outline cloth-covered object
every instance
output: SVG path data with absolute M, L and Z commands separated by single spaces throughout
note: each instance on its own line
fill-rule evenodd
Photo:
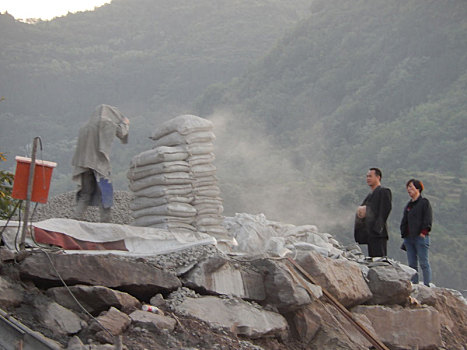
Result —
M 110 178 L 111 169 L 110 160 L 110 156 L 112 143 L 115 137 L 119 138 L 123 144 L 128 142 L 129 125 L 124 122 L 125 118 L 121 112 L 115 107 L 103 104 L 97 107 L 88 122 L 80 128 L 76 149 L 72 160 L 73 172 L 73 180 L 79 183 L 81 180 L 80 175 L 89 169 L 94 170 L 104 177 Z
M 111 207 L 113 203 L 113 189 L 110 177 L 111 173 L 110 156 L 112 144 L 115 137 L 119 138 L 123 144 L 128 142 L 129 125 L 128 121 L 116 107 L 103 104 L 97 107 L 88 122 L 80 128 L 76 149 L 72 160 L 73 170 L 73 180 L 78 182 L 78 186 L 77 199 L 83 202 L 78 207 L 77 217 L 81 217 L 84 213 L 87 205 L 102 205 L 102 207 L 107 209 Z M 82 190 L 86 192 L 82 194 Z
M 39 244 L 47 244 L 64 249 L 64 254 L 106 254 L 132 256 L 153 256 L 175 252 L 200 246 L 217 245 L 216 239 L 205 233 L 174 230 L 170 232 L 162 229 L 106 223 L 95 223 L 63 218 L 53 218 L 31 224 L 32 232 L 26 236 L 25 242 L 31 246 Z M 0 225 L 6 227 L 2 238 L 7 249 L 14 250 L 17 231 L 22 229 L 23 223 L 18 221 L 0 221 Z

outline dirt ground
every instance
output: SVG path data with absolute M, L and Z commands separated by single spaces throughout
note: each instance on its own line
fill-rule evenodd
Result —
M 299 350 L 306 349 L 305 345 L 290 341 L 272 338 L 261 339 L 255 340 L 239 338 L 230 332 L 222 330 L 215 330 L 211 328 L 205 323 L 199 320 L 193 318 L 182 316 L 177 316 L 177 325 L 174 331 L 170 333 L 159 330 L 149 330 L 131 326 L 125 333 L 123 342 L 129 349 L 136 350 L 194 349 L 205 350 L 259 350 L 263 349 L 268 350 Z

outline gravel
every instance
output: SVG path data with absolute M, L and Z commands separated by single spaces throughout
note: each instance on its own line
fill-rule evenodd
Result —
M 223 255 L 214 245 L 203 245 L 194 247 L 168 254 L 163 254 L 144 258 L 147 262 L 151 263 L 160 268 L 171 271 L 177 274 L 181 274 L 186 270 L 193 266 L 199 261 L 212 256 Z M 33 216 L 32 220 L 36 222 L 52 218 L 73 218 L 75 198 L 76 192 L 68 192 L 49 199 L 48 203 L 38 206 Z M 130 203 L 133 197 L 131 192 L 125 191 L 116 191 L 114 194 L 114 205 L 112 209 L 112 223 L 117 224 L 130 224 L 133 220 L 131 214 Z M 99 211 L 98 207 L 89 207 L 85 217 L 85 221 L 94 222 L 99 222 Z
M 52 218 L 73 218 L 76 192 L 68 192 L 50 198 L 47 203 L 38 205 L 36 210 L 32 218 L 33 221 L 40 221 Z M 112 208 L 112 218 L 111 223 L 120 224 L 130 224 L 133 220 L 132 216 L 131 216 L 130 203 L 133 197 L 132 193 L 127 191 L 114 191 L 114 205 Z M 84 220 L 91 222 L 99 222 L 99 208 L 90 206 L 87 211 Z

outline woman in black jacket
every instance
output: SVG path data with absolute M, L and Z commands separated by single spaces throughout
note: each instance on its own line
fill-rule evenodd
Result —
M 412 278 L 413 283 L 419 283 L 418 268 L 418 261 L 420 265 L 423 275 L 423 281 L 426 286 L 429 286 L 431 279 L 431 269 L 428 258 L 428 253 L 430 241 L 429 235 L 432 225 L 432 210 L 429 200 L 421 196 L 424 187 L 421 181 L 414 179 L 410 179 L 406 185 L 407 191 L 411 199 L 404 208 L 403 216 L 400 227 L 402 236 L 407 253 L 408 265 L 418 272 Z

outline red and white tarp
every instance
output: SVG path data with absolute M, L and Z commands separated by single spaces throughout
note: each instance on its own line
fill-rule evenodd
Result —
M 140 255 L 145 256 L 169 253 L 201 245 L 215 245 L 217 240 L 207 234 L 198 232 L 182 231 L 175 232 L 162 229 L 103 223 L 94 223 L 61 218 L 56 218 L 32 223 L 34 239 L 28 237 L 28 245 L 45 244 L 62 248 L 68 253 L 95 253 L 99 254 L 106 253 L 129 255 Z M 14 249 L 17 232 L 21 232 L 21 224 L 17 222 L 10 222 L 3 235 L 3 240 L 8 248 Z

